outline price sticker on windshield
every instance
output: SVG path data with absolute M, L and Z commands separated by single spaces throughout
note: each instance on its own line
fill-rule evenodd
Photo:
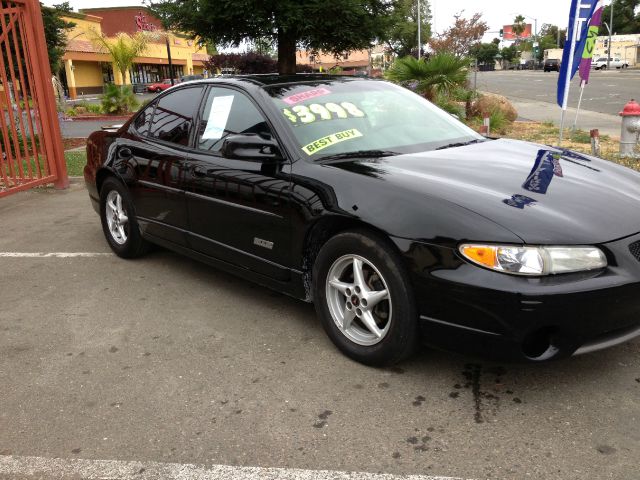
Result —
M 301 125 L 313 123 L 317 121 L 323 121 L 336 119 L 357 118 L 362 118 L 366 116 L 364 112 L 351 102 L 341 102 L 340 104 L 332 102 L 322 104 L 315 103 L 308 105 L 297 105 L 290 108 L 285 108 L 282 111 L 286 118 L 294 125 Z
M 335 144 L 361 137 L 364 135 L 356 129 L 350 129 L 323 137 L 315 141 L 310 143 L 302 148 L 305 153 L 310 156 L 318 152 Z

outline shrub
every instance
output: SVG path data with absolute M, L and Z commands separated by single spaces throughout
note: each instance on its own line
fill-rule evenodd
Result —
M 511 123 L 506 117 L 503 111 L 499 109 L 495 109 L 489 114 L 490 124 L 490 131 L 494 133 L 504 133 L 506 127 Z
M 85 107 L 89 113 L 95 114 L 99 114 L 103 113 L 102 105 L 98 104 L 89 104 Z
M 102 109 L 104 113 L 111 114 L 124 114 L 132 112 L 139 104 L 130 86 L 117 86 L 113 84 L 109 84 L 106 86 L 106 90 L 102 98 Z
M 68 117 L 74 117 L 78 115 L 78 113 L 76 109 L 74 108 L 70 108 L 66 110 L 65 115 Z
M 249 74 L 272 73 L 277 72 L 277 61 L 267 55 L 263 55 L 253 52 L 246 53 L 234 53 L 213 55 L 205 62 L 205 68 L 212 72 L 222 71 L 223 72 L 232 71 L 241 74 Z
M 313 73 L 313 69 L 311 65 L 305 64 L 297 64 L 296 67 L 296 72 L 299 73 Z
M 472 116 L 479 116 L 483 118 L 491 115 L 494 111 L 498 110 L 502 112 L 507 121 L 512 122 L 516 120 L 518 116 L 518 113 L 511 103 L 503 96 L 492 94 L 484 94 L 474 103 L 471 109 Z
M 428 61 L 423 59 L 419 60 L 411 56 L 397 59 L 386 73 L 386 78 L 402 85 L 411 85 L 415 83 L 415 91 L 423 95 L 430 100 L 434 100 L 439 93 L 450 95 L 456 89 L 467 86 L 468 69 L 469 61 L 465 58 L 460 58 L 448 53 L 441 53 L 430 57 Z
M 433 103 L 446 112 L 456 116 L 457 118 L 461 120 L 465 118 L 465 110 L 461 104 L 451 100 L 448 96 L 442 93 L 438 93 L 433 100 Z

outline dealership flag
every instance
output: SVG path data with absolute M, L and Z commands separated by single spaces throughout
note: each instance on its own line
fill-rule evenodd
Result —
M 593 15 L 599 0 L 572 0 L 570 12 L 567 39 L 564 48 L 561 68 L 558 83 L 557 101 L 562 109 L 560 127 L 560 134 L 559 143 L 562 143 L 563 135 L 564 121 L 567 107 L 570 85 L 571 80 L 579 68 L 581 60 L 587 44 L 587 33 L 589 29 L 589 24 Z
M 581 80 L 581 86 L 580 95 L 573 127 L 574 131 L 576 129 L 585 87 L 585 85 L 588 83 L 594 51 L 602 19 L 602 13 L 604 8 L 603 4 L 603 0 L 600 0 L 597 5 L 594 13 L 590 20 L 585 47 L 584 47 L 579 65 L 579 73 Z
M 589 24 L 586 43 L 582 53 L 581 60 L 579 66 L 579 74 L 583 85 L 588 83 L 595 46 L 602 22 L 602 15 L 604 7 L 602 0 L 600 0 L 593 15 Z

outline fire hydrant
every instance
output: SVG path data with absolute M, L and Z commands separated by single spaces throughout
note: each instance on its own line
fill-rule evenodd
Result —
M 620 157 L 627 157 L 640 158 L 640 153 L 637 149 L 640 142 L 640 105 L 633 99 L 626 104 L 623 110 L 619 115 L 622 116 L 622 124 L 620 146 Z

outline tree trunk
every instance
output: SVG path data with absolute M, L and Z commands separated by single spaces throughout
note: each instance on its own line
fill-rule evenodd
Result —
M 280 27 L 278 30 L 278 71 L 280 75 L 292 74 L 296 74 L 296 32 L 291 30 L 285 31 Z

